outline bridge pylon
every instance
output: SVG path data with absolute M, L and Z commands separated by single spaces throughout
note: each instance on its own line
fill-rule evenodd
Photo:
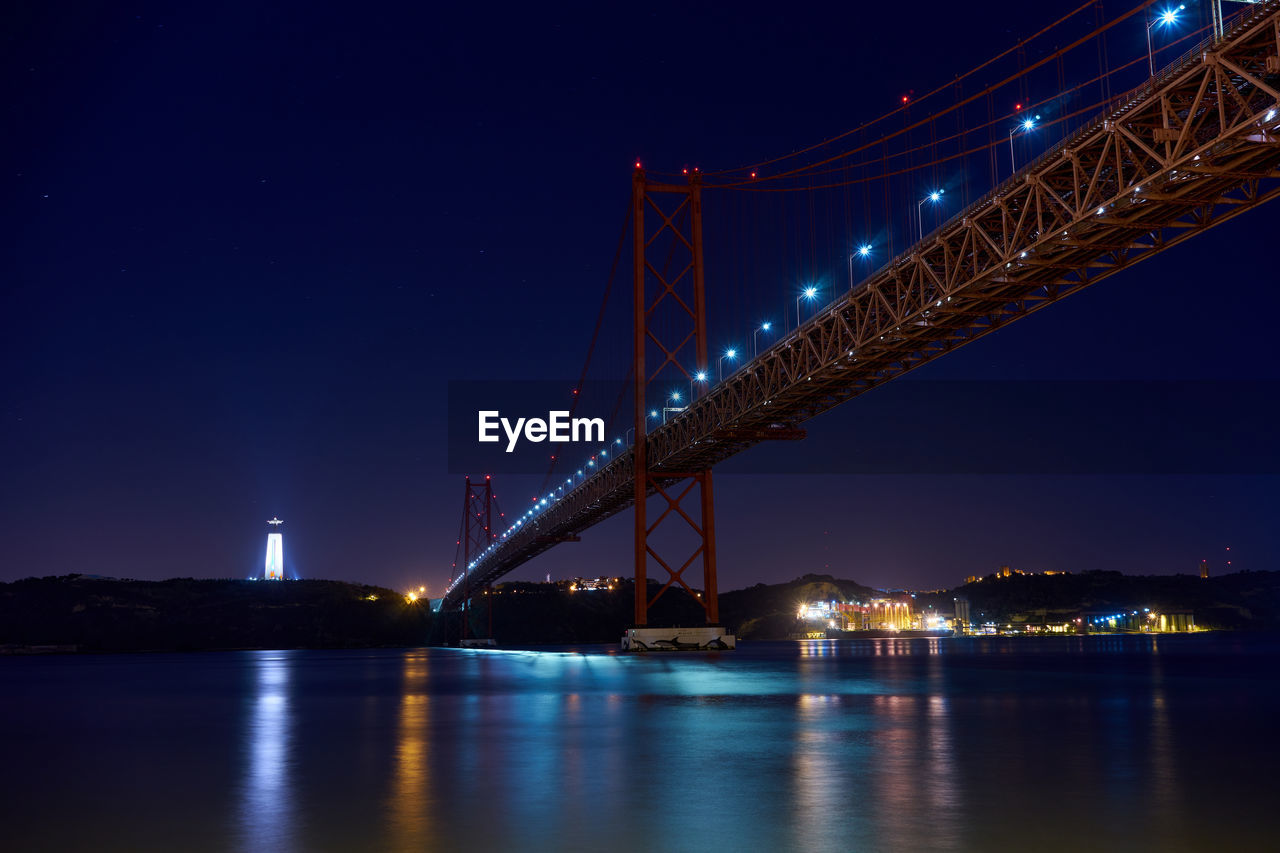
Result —
M 649 456 L 647 436 L 650 417 L 649 386 L 676 378 L 680 387 L 690 389 L 685 406 L 692 404 L 700 379 L 705 383 L 708 360 L 700 175 L 694 170 L 686 184 L 650 182 L 638 164 L 633 177 L 633 195 L 634 423 L 636 439 L 634 454 L 634 530 L 635 626 L 623 639 L 623 649 L 662 647 L 667 648 L 732 648 L 734 638 L 719 629 L 713 478 L 711 469 L 669 470 Z M 647 629 L 649 608 L 674 585 L 682 586 L 704 609 L 708 628 L 686 629 L 687 638 L 673 633 L 673 629 Z M 686 523 L 697 545 L 683 562 L 663 557 L 651 539 L 660 524 L 678 519 Z M 666 581 L 651 598 L 648 589 L 648 568 L 651 560 L 666 571 Z M 702 562 L 702 595 L 698 595 L 682 575 L 697 561 Z M 647 511 L 648 497 L 657 494 L 665 500 L 665 506 L 651 523 Z M 697 486 L 698 508 L 687 511 L 682 505 Z M 651 346 L 658 358 L 656 367 L 646 358 Z M 683 407 L 663 404 L 664 416 Z M 686 366 L 692 357 L 693 371 Z
M 483 481 L 473 481 L 470 476 L 465 477 L 460 536 L 458 542 L 461 549 L 462 587 L 460 646 L 469 647 L 492 646 L 492 613 L 493 599 L 490 585 L 486 585 L 486 608 L 488 612 L 489 636 L 485 638 L 469 637 L 472 593 L 469 568 L 473 560 L 481 556 L 497 536 L 493 526 L 493 496 L 490 475 L 485 475 Z

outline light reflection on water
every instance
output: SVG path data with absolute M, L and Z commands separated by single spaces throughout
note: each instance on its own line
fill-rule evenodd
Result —
M 431 701 L 427 690 L 428 656 L 422 652 L 406 652 L 403 658 L 403 675 L 398 718 L 393 777 L 389 808 L 391 815 L 390 835 L 393 840 L 392 849 L 411 851 L 433 849 L 436 845 L 432 812 L 435 804 L 430 761 Z
M 1280 651 L 1274 640 L 1211 637 L 1145 638 L 822 641 L 752 645 L 728 654 L 621 656 L 603 650 L 522 652 L 427 649 L 360 652 L 268 652 L 0 661 L 0 687 L 21 701 L 0 702 L 0 743 L 13 779 L 26 780 L 32 795 L 0 803 L 0 849 L 251 850 L 918 850 L 1075 849 L 1091 839 L 1136 849 L 1232 849 L 1268 839 L 1272 715 L 1280 693 L 1273 675 Z
M 246 768 L 241 794 L 241 815 L 239 821 L 242 845 L 246 848 L 288 851 L 296 847 L 294 820 L 294 767 L 290 685 L 294 659 L 299 653 L 290 651 L 250 652 L 250 667 L 253 674 L 253 688 L 246 703 L 244 749 Z

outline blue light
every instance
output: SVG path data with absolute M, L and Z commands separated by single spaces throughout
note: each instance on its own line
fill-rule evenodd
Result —
M 736 349 L 731 348 L 725 351 L 725 357 L 733 360 L 736 356 Z
M 929 193 L 929 200 L 936 203 L 940 201 L 941 196 L 945 191 L 944 189 L 940 189 Z
M 765 331 L 769 331 L 771 327 L 771 322 L 764 322 L 761 327 L 761 330 Z
M 803 295 L 806 299 L 811 299 L 815 297 L 817 292 L 815 287 L 809 287 L 804 290 Z
M 858 250 L 858 254 L 863 257 L 868 257 L 871 251 L 871 246 L 864 244 Z
M 698 372 L 695 376 L 696 381 L 702 382 L 706 381 L 707 377 L 706 372 Z M 678 394 L 673 394 L 673 399 L 678 399 Z
M 676 391 L 672 392 L 670 400 L 677 402 L 681 399 L 680 392 Z

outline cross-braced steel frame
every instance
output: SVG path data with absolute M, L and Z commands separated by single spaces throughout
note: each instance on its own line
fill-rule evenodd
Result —
M 635 626 L 647 626 L 648 608 L 675 583 L 697 597 L 682 575 L 696 560 L 702 562 L 704 597 L 699 598 L 709 624 L 718 624 L 718 607 L 712 473 L 709 464 L 684 471 L 648 467 L 648 388 L 667 372 L 676 372 L 691 388 L 686 410 L 696 404 L 694 375 L 707 366 L 705 295 L 701 218 L 701 182 L 696 172 L 686 185 L 649 183 L 638 167 L 633 178 L 632 214 L 633 230 L 633 266 L 634 420 L 636 439 L 633 455 Z M 663 522 L 677 518 L 685 521 L 699 543 L 678 568 L 660 553 L 651 537 Z M 650 599 L 647 583 L 650 558 L 667 572 L 667 580 Z M 653 492 L 661 496 L 667 504 L 650 524 L 646 498 Z M 696 484 L 700 489 L 697 521 L 681 505 Z M 677 321 L 671 325 L 651 322 L 663 305 L 673 306 Z M 672 249 L 665 264 L 653 260 L 654 249 L 665 245 Z M 694 373 L 688 369 L 680 355 L 693 346 Z M 647 357 L 651 345 L 662 355 L 655 368 Z
M 483 481 L 473 481 L 470 476 L 465 477 L 462 510 L 462 527 L 458 542 L 462 555 L 461 572 L 456 576 L 461 586 L 461 595 L 459 602 L 463 611 L 462 616 L 461 639 L 468 639 L 471 591 L 484 584 L 490 595 L 486 602 L 489 621 L 489 635 L 492 636 L 492 611 L 491 580 L 480 581 L 477 585 L 473 573 L 466 571 L 473 557 L 484 552 L 496 537 L 492 522 L 493 496 L 490 476 L 486 475 Z
M 656 472 L 700 471 L 764 439 L 800 437 L 800 423 L 910 370 L 1280 196 L 1280 0 L 1266 0 L 1243 11 L 1220 38 L 1211 37 L 1142 86 L 1123 95 L 1087 126 L 1065 139 L 758 356 L 627 453 L 620 456 L 496 548 L 475 569 L 484 580 L 500 576 L 554 544 L 558 536 L 574 535 L 639 500 L 637 456 L 652 494 Z

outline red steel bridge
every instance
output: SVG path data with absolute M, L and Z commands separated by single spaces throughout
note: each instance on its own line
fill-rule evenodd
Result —
M 1243 8 L 1177 61 L 1111 102 L 1085 124 L 719 382 L 655 429 L 648 430 L 646 388 L 663 368 L 681 368 L 681 359 L 708 365 L 701 214 L 704 183 L 695 172 L 687 181 L 654 182 L 636 165 L 632 196 L 635 440 L 565 493 L 500 534 L 480 505 L 489 491 L 468 481 L 464 505 L 464 562 L 444 597 L 443 608 L 456 610 L 476 592 L 534 557 L 628 507 L 635 506 L 635 624 L 644 627 L 652 601 L 675 585 L 693 591 L 683 572 L 699 562 L 707 623 L 718 623 L 712 469 L 718 463 L 763 441 L 801 439 L 805 421 L 988 333 L 1171 248 L 1280 195 L 1280 0 L 1269 0 Z M 700 543 L 683 562 L 665 558 L 650 540 L 663 522 L 686 523 Z M 656 307 L 674 300 L 687 327 L 673 338 L 651 322 Z M 664 235 L 686 254 L 674 273 L 653 258 L 655 243 Z M 665 582 L 652 598 L 646 581 L 653 564 L 665 571 Z

